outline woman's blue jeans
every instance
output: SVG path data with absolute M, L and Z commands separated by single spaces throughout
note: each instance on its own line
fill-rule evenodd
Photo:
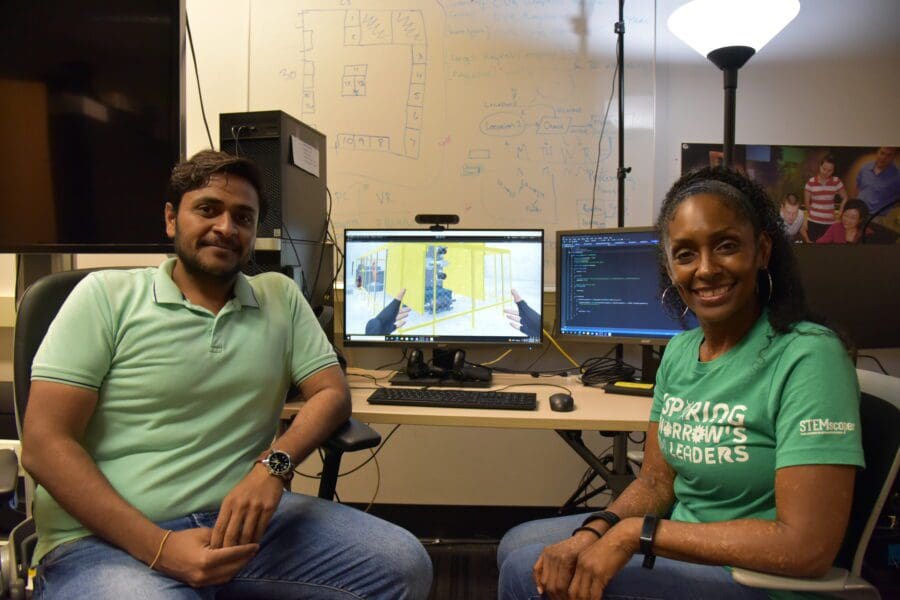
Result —
M 642 569 L 642 555 L 636 555 L 612 580 L 604 592 L 604 600 L 707 600 L 721 598 L 731 600 L 767 600 L 768 594 L 763 590 L 746 587 L 733 581 L 729 572 L 724 567 L 701 565 L 657 557 L 653 570 Z M 584 514 L 534 521 L 514 527 L 503 538 L 498 549 L 498 564 L 500 571 L 499 594 L 500 600 L 535 600 L 541 598 L 532 579 L 532 569 L 545 546 L 567 539 L 585 518 Z
M 312 497 L 285 492 L 269 525 L 256 556 L 227 584 L 196 589 L 153 570 L 124 551 L 96 537 L 88 537 L 61 545 L 46 555 L 38 566 L 35 584 L 35 598 L 73 600 L 82 598 L 120 600 L 165 599 L 290 599 L 313 598 L 325 600 L 375 599 L 394 600 L 402 599 L 421 600 L 428 596 L 432 578 L 431 560 L 419 541 L 404 529 L 349 507 Z M 199 527 L 214 527 L 217 512 L 193 514 L 158 524 L 165 529 L 180 530 Z

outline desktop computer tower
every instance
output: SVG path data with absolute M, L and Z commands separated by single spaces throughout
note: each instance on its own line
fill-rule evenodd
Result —
M 257 247 L 269 250 L 276 249 L 279 241 L 294 240 L 308 242 L 319 242 L 323 240 L 326 221 L 326 136 L 281 111 L 259 111 L 261 112 L 225 113 L 220 115 L 220 147 L 222 151 L 252 159 L 259 165 L 263 175 L 264 192 L 269 200 L 269 211 L 259 226 Z
M 333 297 L 331 286 L 333 275 L 333 246 L 324 242 L 327 223 L 326 196 L 326 136 L 282 111 L 237 112 L 220 114 L 220 147 L 222 151 L 252 159 L 260 168 L 263 178 L 263 191 L 270 203 L 266 216 L 260 221 L 253 261 L 243 269 L 249 275 L 272 271 L 281 272 L 293 279 L 317 314 L 324 314 L 320 322 L 333 341 L 333 319 L 327 319 L 333 312 Z

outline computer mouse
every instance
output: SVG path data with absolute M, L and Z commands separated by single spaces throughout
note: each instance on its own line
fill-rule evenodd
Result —
M 568 412 L 574 410 L 574 400 L 571 395 L 564 393 L 557 393 L 549 396 L 549 402 L 551 410 L 557 412 Z

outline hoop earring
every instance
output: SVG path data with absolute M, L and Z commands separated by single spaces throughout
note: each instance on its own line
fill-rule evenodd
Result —
M 762 270 L 764 270 L 768 280 L 768 294 L 766 302 L 767 305 L 771 303 L 774 287 L 774 281 L 770 271 L 766 267 Z
M 670 289 L 674 288 L 674 285 L 669 285 L 663 292 L 660 299 L 661 304 L 665 307 L 665 298 Z M 686 304 L 684 309 L 679 318 L 684 318 L 688 311 L 689 310 Z

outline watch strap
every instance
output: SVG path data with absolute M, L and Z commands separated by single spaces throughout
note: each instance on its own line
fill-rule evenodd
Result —
M 648 514 L 644 517 L 640 537 L 640 543 L 639 550 L 644 556 L 642 564 L 642 568 L 652 569 L 654 565 L 656 557 L 653 552 L 653 546 L 659 521 L 659 517 L 654 514 Z
M 574 536 L 578 533 L 582 531 L 586 531 L 594 534 L 599 539 L 604 535 L 597 530 L 591 527 L 587 526 L 582 526 L 577 528 L 572 532 L 572 536 Z
M 606 522 L 610 528 L 614 527 L 620 520 L 619 516 L 612 512 L 607 510 L 597 512 L 593 513 L 586 518 L 582 523 L 582 527 L 586 526 L 591 522 L 597 520 L 601 520 Z

